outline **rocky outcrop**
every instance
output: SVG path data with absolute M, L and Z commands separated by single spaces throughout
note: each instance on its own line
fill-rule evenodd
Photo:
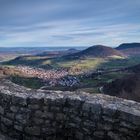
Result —
M 57 92 L 52 91 L 34 90 L 28 89 L 14 84 L 8 81 L 2 80 L 0 84 L 0 131 L 5 135 L 13 139 L 20 140 L 93 140 L 105 140 L 103 139 L 112 140 L 138 140 L 140 137 L 140 103 L 123 99 L 100 94 L 96 95 L 92 95 L 85 93 L 78 93 L 55 91 Z

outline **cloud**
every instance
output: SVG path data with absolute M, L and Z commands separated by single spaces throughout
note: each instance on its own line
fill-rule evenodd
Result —
M 138 0 L 130 1 L 132 0 L 110 0 L 103 1 L 89 0 L 84 1 L 78 0 L 58 0 L 60 1 L 52 0 L 17 0 L 13 0 L 12 2 L 9 0 L 0 1 L 0 46 L 37 46 L 87 46 L 97 44 L 104 44 L 114 46 L 119 44 L 123 42 L 129 42 L 140 41 L 140 20 L 138 17 L 140 14 L 139 7 L 140 9 L 140 1 Z

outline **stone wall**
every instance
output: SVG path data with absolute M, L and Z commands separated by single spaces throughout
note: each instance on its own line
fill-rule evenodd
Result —
M 12 138 L 18 140 L 94 140 L 136 140 L 140 139 L 140 103 L 135 102 L 108 96 L 99 94 L 97 95 L 92 95 L 84 93 L 61 92 L 34 90 L 26 89 L 26 88 L 18 86 L 8 81 L 3 80 L 0 84 L 0 132 L 5 135 Z

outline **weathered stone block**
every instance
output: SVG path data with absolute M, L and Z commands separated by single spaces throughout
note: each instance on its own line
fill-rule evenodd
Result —
M 60 107 L 52 106 L 51 108 L 50 106 L 50 111 L 53 112 L 60 112 Z
M 45 111 L 49 111 L 49 106 L 44 106 L 41 108 Z
M 13 96 L 12 99 L 12 103 L 16 105 L 26 106 L 27 105 L 26 98 L 19 97 L 17 96 Z
M 19 108 L 18 106 L 12 106 L 11 105 L 10 110 L 15 113 L 18 112 Z
M 92 105 L 87 103 L 84 103 L 82 107 L 82 110 L 85 112 L 90 112 Z
M 43 127 L 45 128 L 41 128 L 41 132 L 45 134 L 47 136 L 51 135 L 54 136 L 57 132 L 58 131 L 54 129 L 56 128 L 48 127 Z
M 140 126 L 140 117 L 139 116 L 135 116 L 135 115 L 128 113 L 130 114 L 123 112 L 121 112 L 119 118 L 120 119 L 122 119 L 124 121 L 130 122 L 135 125 Z
M 27 104 L 28 103 L 29 104 L 33 104 L 44 105 L 44 99 L 42 98 L 28 98 Z
M 52 112 L 46 112 L 45 114 L 45 118 L 52 120 L 54 119 L 54 113 Z
M 2 96 L 3 101 L 8 102 L 8 104 L 11 100 L 11 96 L 6 94 L 3 94 L 3 98 Z
M 81 122 L 83 125 L 85 127 L 89 129 L 94 130 L 96 127 L 96 123 L 98 122 L 94 122 L 89 120 L 85 120 L 83 123 Z
M 2 122 L 7 126 L 12 126 L 13 125 L 13 121 L 7 118 L 3 117 L 1 117 L 1 122 Z
M 4 109 L 1 105 L 0 107 L 0 114 L 3 115 L 4 113 Z
M 56 125 L 56 124 L 54 121 L 52 124 L 52 121 L 48 120 L 46 120 L 44 124 L 45 124 L 46 127 L 52 127 L 54 123 L 55 123 L 55 127 Z
M 84 140 L 84 134 L 82 132 L 76 131 L 75 138 L 76 136 L 76 139 L 80 140 Z
M 23 129 L 22 125 L 16 124 L 14 124 L 14 128 L 19 131 L 23 131 Z
M 107 134 L 111 139 L 116 140 L 121 140 L 122 139 L 119 135 L 119 134 L 112 131 L 109 131 Z
M 13 120 L 14 120 L 15 113 L 11 112 L 13 113 L 9 112 L 6 112 L 5 117 L 9 118 Z
M 83 133 L 86 135 L 91 135 L 92 134 L 94 130 L 89 129 L 86 127 L 82 127 Z
M 33 118 L 33 120 L 34 124 L 39 125 L 43 124 L 44 122 L 44 120 L 39 118 Z
M 45 113 L 43 112 L 45 111 L 38 110 L 36 111 L 35 112 L 35 117 L 42 118 L 43 118 Z
M 114 116 L 117 115 L 116 113 L 116 109 L 111 109 L 111 108 L 103 108 L 103 114 L 105 114 L 105 115 L 112 117 Z M 118 117 L 120 116 L 118 115 Z M 117 117 L 117 116 L 116 117 Z
M 102 115 L 102 119 L 106 122 L 111 123 L 116 123 L 120 121 L 119 119 L 116 119 L 112 117 Z
M 107 122 L 106 124 L 106 122 L 100 123 L 102 122 L 98 122 L 97 125 L 97 129 L 102 130 L 109 131 L 113 129 L 113 124 Z
M 33 109 L 30 109 L 26 107 L 20 107 L 18 111 L 18 113 L 23 114 L 30 114 L 32 110 Z
M 6 126 L 2 123 L 1 122 L 0 129 L 3 133 L 8 133 L 8 126 Z
M 93 135 L 99 138 L 102 138 L 103 140 L 105 133 L 104 131 L 95 131 Z
M 133 130 L 137 129 L 138 126 L 135 125 L 130 122 L 128 122 L 120 121 L 120 127 L 123 127 L 127 128 L 131 130 Z
M 28 114 L 16 114 L 15 118 L 15 122 L 16 121 L 22 124 L 27 124 L 27 123 L 29 119 L 29 118 Z
M 93 114 L 100 115 L 101 113 L 101 105 L 97 104 L 93 104 L 91 107 L 91 113 Z
M 28 105 L 28 108 L 32 110 L 36 110 L 40 109 L 40 105 L 36 104 L 32 104 Z
M 62 113 L 58 113 L 55 115 L 56 119 L 56 120 L 60 121 L 64 121 L 65 119 L 65 115 Z
M 39 136 L 40 134 L 40 127 L 34 126 L 27 126 L 29 127 L 25 127 L 25 132 L 30 135 L 32 135 Z

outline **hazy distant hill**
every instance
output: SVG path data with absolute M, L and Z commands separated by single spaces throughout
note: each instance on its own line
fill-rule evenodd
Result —
M 54 57 L 66 55 L 78 52 L 80 51 L 74 48 L 69 48 L 71 49 L 60 51 L 45 51 L 36 55 L 37 56 L 43 56 Z
M 119 50 L 122 50 L 132 48 L 140 48 L 140 43 L 124 43 L 120 45 L 115 49 Z
M 28 56 L 24 56 L 18 57 L 17 58 L 10 61 L 4 63 L 4 64 L 17 65 L 23 65 L 38 66 L 40 67 L 51 68 L 53 64 L 54 68 L 55 67 L 62 64 L 68 64 L 69 61 L 75 61 L 70 63 L 72 63 L 72 64 L 79 60 L 83 59 L 94 58 L 102 58 L 115 57 L 116 59 L 116 55 L 118 57 L 123 57 L 124 55 L 120 52 L 117 50 L 110 47 L 105 46 L 101 45 L 95 45 L 97 46 L 93 46 L 81 51 L 75 49 L 71 49 L 64 51 L 60 52 L 62 51 L 47 52 L 41 53 L 37 55 Z
M 101 45 L 95 45 L 97 46 L 93 46 L 88 48 L 84 50 L 70 55 L 64 56 L 64 58 L 70 59 L 74 58 L 72 59 L 77 58 L 77 59 L 79 58 L 90 57 L 99 58 L 103 58 L 113 56 L 118 56 L 123 57 L 124 55 L 120 52 L 117 50 L 110 47 L 105 46 Z
M 125 43 L 120 45 L 116 48 L 116 49 L 120 51 L 126 55 L 131 56 L 136 56 L 140 55 L 140 43 Z
M 53 67 L 49 64 L 47 64 L 43 65 L 44 62 L 48 60 L 48 58 L 33 56 L 20 56 L 12 60 L 5 62 L 4 62 L 1 64 L 8 65 L 22 65 L 36 67 L 42 67 L 50 69 Z
M 74 53 L 79 52 L 79 50 L 72 48 L 71 48 L 67 50 L 57 51 L 46 51 L 33 55 L 28 55 L 16 57 L 15 59 L 10 60 L 6 62 L 1 63 L 3 64 L 10 65 L 22 65 L 33 66 L 38 67 L 47 68 L 51 69 L 52 68 L 52 64 L 54 67 L 54 65 L 57 65 L 55 64 L 53 65 L 53 61 L 52 63 L 53 57 L 55 62 L 56 60 L 56 63 L 58 59 L 64 55 L 68 55 L 69 53 L 69 55 Z

